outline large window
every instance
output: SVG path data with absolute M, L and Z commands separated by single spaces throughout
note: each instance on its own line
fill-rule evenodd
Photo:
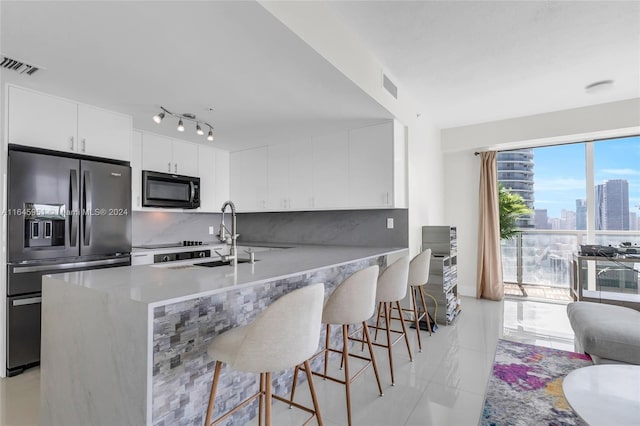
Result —
M 502 185 L 521 195 L 533 213 L 518 222 L 522 234 L 513 240 L 503 241 L 502 248 L 504 279 L 508 282 L 568 287 L 570 283 L 572 257 L 580 245 L 586 243 L 618 246 L 623 243 L 640 244 L 640 136 L 502 152 L 498 153 L 498 178 Z

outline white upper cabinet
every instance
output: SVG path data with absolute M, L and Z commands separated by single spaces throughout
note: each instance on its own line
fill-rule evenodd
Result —
M 168 173 L 173 173 L 173 166 L 172 147 L 173 143 L 172 139 L 168 137 L 146 132 L 143 132 L 142 137 L 142 169 L 145 170 Z
M 268 176 L 267 163 L 267 147 L 261 147 L 242 151 L 232 152 L 230 155 L 231 175 L 230 180 L 230 192 L 231 198 L 234 202 L 238 211 L 262 211 L 266 209 L 267 197 L 267 180 Z
M 8 86 L 9 110 L 8 119 L 9 143 L 13 143 L 65 152 L 77 153 L 120 160 L 129 161 L 132 125 L 131 117 L 110 111 L 13 86 Z
M 9 85 L 8 92 L 9 104 L 8 119 L 9 143 L 69 152 L 75 152 L 77 145 L 77 104 L 66 100 L 15 87 Z
M 172 156 L 173 160 L 172 173 L 188 176 L 198 176 L 198 145 L 194 143 L 173 139 L 172 148 Z
M 313 208 L 345 208 L 349 206 L 348 193 L 348 133 L 345 131 L 339 133 L 313 138 Z
M 289 186 L 290 188 L 290 153 L 289 144 L 281 144 L 277 145 L 272 145 L 267 148 L 268 186 L 267 209 L 271 211 L 276 210 L 284 210 L 289 209 L 291 204 Z
M 213 147 L 202 145 L 198 145 L 198 168 L 200 180 L 200 197 L 201 203 L 199 211 L 204 212 L 210 212 L 219 211 L 221 204 L 218 204 L 218 198 L 216 192 L 217 183 L 216 174 L 216 162 L 217 150 Z
M 147 132 L 143 132 L 143 170 L 147 170 L 189 176 L 198 176 L 198 148 L 197 144 Z
M 403 126 L 396 121 L 388 121 L 384 123 L 299 141 L 231 153 L 231 197 L 242 211 L 271 211 L 341 209 L 406 208 L 406 146 Z
M 313 208 L 313 145 L 310 139 L 303 141 L 289 144 L 289 209 L 298 210 L 307 210 Z
M 130 116 L 124 115 L 87 105 L 78 104 L 78 142 L 77 147 L 79 153 L 101 157 L 121 160 L 125 161 L 129 161 L 132 126 L 132 120 Z
M 356 208 L 389 207 L 393 205 L 394 164 L 393 123 L 389 122 L 383 124 L 356 129 L 349 131 L 349 152 L 348 157 L 349 161 L 348 172 L 349 206 Z
M 219 212 L 223 202 L 229 199 L 229 153 L 205 144 L 198 144 L 172 138 L 144 131 L 133 131 L 132 146 L 132 199 L 133 209 L 152 210 L 158 210 L 158 208 L 142 208 L 139 201 L 142 189 L 141 174 L 142 170 L 158 171 L 164 173 L 178 174 L 200 178 L 200 192 L 201 207 L 195 210 L 187 209 L 182 211 L 189 212 Z
M 142 207 L 142 182 L 141 178 L 142 162 L 142 133 L 139 131 L 132 131 L 131 156 L 131 165 L 132 203 L 132 210 L 140 210 Z
M 216 177 L 215 178 L 216 208 L 214 211 L 218 211 L 224 202 L 230 199 L 230 155 L 228 151 L 217 149 L 216 152 L 215 173 Z

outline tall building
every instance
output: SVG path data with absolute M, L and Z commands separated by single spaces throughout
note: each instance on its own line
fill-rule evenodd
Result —
M 637 213 L 633 212 L 630 212 L 629 215 L 629 229 L 630 231 L 634 231 L 638 230 L 638 225 L 637 227 L 638 222 Z
M 534 211 L 535 223 L 535 229 L 552 229 L 552 227 L 550 223 L 548 218 L 547 209 L 535 209 Z
M 596 230 L 629 230 L 629 206 L 628 181 L 624 179 L 606 180 L 603 184 L 596 185 Z
M 524 200 L 528 208 L 532 211 L 534 210 L 534 156 L 533 149 L 521 149 L 515 150 L 498 152 L 497 157 L 497 167 L 498 181 L 513 193 L 520 195 Z M 522 228 L 534 228 L 535 224 L 534 214 L 521 217 L 517 222 L 517 225 Z
M 576 199 L 576 225 L 575 230 L 587 230 L 587 208 L 586 199 Z

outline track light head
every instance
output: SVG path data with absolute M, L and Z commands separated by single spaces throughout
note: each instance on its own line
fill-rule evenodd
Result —
M 180 119 L 178 123 L 177 129 L 179 132 L 183 132 L 185 128 L 184 127 L 182 119 Z
M 204 135 L 204 132 L 201 127 L 199 123 L 196 126 L 196 133 L 199 135 Z
M 208 133 L 207 140 L 209 141 L 213 141 L 214 139 L 213 134 L 211 128 Z
M 164 117 L 165 117 L 165 113 L 164 112 L 160 112 L 160 113 L 153 116 L 153 121 L 158 124 L 160 124 Z

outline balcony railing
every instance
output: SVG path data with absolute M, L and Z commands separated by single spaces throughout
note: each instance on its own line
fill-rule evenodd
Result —
M 580 244 L 586 244 L 586 231 L 580 230 L 521 230 L 512 240 L 502 240 L 501 246 L 503 269 L 503 278 L 505 282 L 556 287 L 571 288 L 571 265 L 573 254 L 578 252 Z M 596 231 L 595 244 L 617 246 L 624 241 L 640 245 L 640 231 Z

